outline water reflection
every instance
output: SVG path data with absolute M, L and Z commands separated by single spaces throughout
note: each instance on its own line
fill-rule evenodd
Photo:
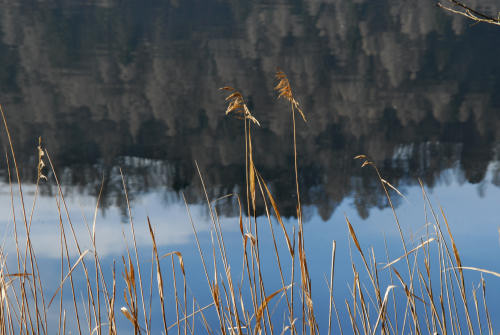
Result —
M 388 271 L 382 269 L 386 258 L 395 259 L 404 253 L 391 209 L 372 209 L 370 220 L 364 220 L 357 215 L 357 210 L 351 199 L 344 199 L 330 219 L 325 223 L 314 207 L 306 208 L 310 215 L 311 224 L 305 225 L 306 244 L 309 269 L 314 287 L 313 296 L 321 329 L 325 331 L 328 309 L 328 292 L 325 276 L 328 276 L 331 241 L 337 240 L 337 254 L 335 266 L 335 293 L 337 304 L 351 298 L 352 268 L 350 255 L 354 253 L 349 244 L 344 214 L 349 218 L 355 229 L 362 247 L 367 250 L 373 247 L 381 277 L 388 275 Z M 485 199 L 480 196 L 481 189 L 478 185 L 467 183 L 461 184 L 453 177 L 449 183 L 436 186 L 430 196 L 434 206 L 442 205 L 452 228 L 454 237 L 464 266 L 473 266 L 493 270 L 498 268 L 498 258 L 483 255 L 496 253 L 499 246 L 497 230 L 499 226 L 496 211 L 500 188 L 491 187 L 491 196 Z M 180 199 L 170 201 L 168 206 L 159 200 L 160 194 L 149 193 L 136 198 L 136 205 L 132 210 L 139 252 L 142 261 L 146 288 L 148 291 L 150 276 L 151 244 L 145 216 L 150 217 L 155 232 L 160 254 L 176 250 L 182 253 L 187 273 L 189 292 L 197 298 L 200 304 L 205 305 L 211 301 L 186 209 Z M 31 235 L 40 266 L 46 289 L 50 295 L 56 290 L 60 279 L 60 246 L 58 225 L 54 220 L 55 197 L 43 195 L 38 200 Z M 96 221 L 97 250 L 104 269 L 112 269 L 113 258 L 126 252 L 127 244 L 132 249 L 132 240 L 129 225 L 125 222 L 120 226 L 120 208 L 111 204 L 106 215 L 99 214 Z M 435 220 L 424 209 L 421 189 L 417 185 L 406 188 L 406 199 L 401 203 L 398 214 L 409 248 L 418 245 L 425 234 L 427 222 Z M 90 231 L 85 226 L 85 220 L 91 225 L 95 204 L 94 197 L 80 194 L 66 196 L 72 220 L 82 249 L 93 248 L 90 241 Z M 237 219 L 221 216 L 220 220 L 233 274 L 237 279 L 242 273 L 242 239 Z M 211 259 L 213 242 L 207 205 L 191 205 L 190 209 L 206 259 Z M 259 221 L 261 252 L 262 259 L 271 260 L 275 257 L 269 226 L 265 219 Z M 494 298 L 500 293 L 498 282 L 493 276 L 485 276 L 489 308 L 493 317 L 500 307 L 499 300 Z M 262 271 L 267 287 L 271 290 L 282 285 L 271 262 L 264 262 Z M 468 289 L 480 282 L 480 275 L 474 272 L 467 272 L 465 278 Z M 82 291 L 86 289 L 83 270 L 79 268 L 75 273 L 77 290 Z M 68 221 L 64 216 L 63 223 L 68 230 L 71 260 L 76 259 L 79 255 L 69 233 Z M 2 213 L 9 212 L 10 192 L 2 192 L 0 196 Z M 11 239 L 3 243 L 3 252 L 15 256 L 15 242 Z M 350 329 L 346 308 L 339 308 L 342 325 Z M 153 327 L 160 327 L 159 307 L 153 309 Z M 25 185 L 26 203 L 31 203 L 35 189 Z M 130 326 L 122 315 L 116 317 L 121 331 Z M 215 311 L 207 310 L 207 317 L 211 325 L 217 325 Z M 286 245 L 281 234 L 277 234 L 281 253 L 286 254 Z M 175 322 L 175 307 L 170 303 L 168 315 L 171 323 Z M 68 329 L 76 329 L 72 314 L 68 311 Z M 492 171 L 498 167 L 490 165 L 485 178 L 488 182 L 492 177 Z M 65 294 L 65 303 L 72 305 L 71 294 L 68 288 Z M 165 258 L 164 263 L 165 279 L 169 274 L 169 261 Z M 443 176 L 455 176 L 461 172 L 445 170 Z M 499 319 L 492 317 L 493 329 L 498 329 Z M 395 296 L 404 297 L 404 290 L 399 286 Z M 173 290 L 167 290 L 168 301 L 173 301 Z M 1 220 L 2 227 L 12 227 L 8 220 Z M 124 283 L 120 279 L 117 292 L 122 292 Z M 286 222 L 288 228 L 297 224 L 291 219 Z M 118 295 L 117 307 L 125 304 Z M 111 282 L 111 274 L 106 272 L 105 277 Z M 156 297 L 152 306 L 159 306 Z M 8 189 L 7 185 L 0 185 L 2 190 Z M 210 271 L 212 267 L 211 261 L 207 261 Z M 282 315 L 278 312 L 276 317 L 281 319 Z M 203 329 L 200 321 L 197 329 Z M 382 193 L 379 187 L 375 192 Z M 118 272 L 122 268 L 117 264 Z
M 284 216 L 295 215 L 294 189 L 291 182 L 291 119 L 284 105 L 275 101 L 273 75 L 277 65 L 286 71 L 310 121 L 298 128 L 304 205 L 316 205 L 321 217 L 326 221 L 345 198 L 353 197 L 360 215 L 367 218 L 370 208 L 386 206 L 383 197 L 372 191 L 378 184 L 371 171 L 361 170 L 351 158 L 360 152 L 372 157 L 392 184 L 403 188 L 422 178 L 429 187 L 443 181 L 442 170 L 457 167 L 466 181 L 479 184 L 484 178 L 488 164 L 497 160 L 499 95 L 500 48 L 490 43 L 497 31 L 486 25 L 469 26 L 462 18 L 450 16 L 429 3 L 409 1 L 300 1 L 290 4 L 261 1 L 165 1 L 147 4 L 137 1 L 102 0 L 88 3 L 47 1 L 2 2 L 0 53 L 0 90 L 25 180 L 33 180 L 34 154 L 38 136 L 42 136 L 64 185 L 96 195 L 104 174 L 103 209 L 115 204 L 126 208 L 118 179 L 118 166 L 124 169 L 132 196 L 142 193 L 184 191 L 192 204 L 202 201 L 194 160 L 198 162 L 214 198 L 241 189 L 244 161 L 241 123 L 223 118 L 223 98 L 216 88 L 229 84 L 243 91 L 263 127 L 254 133 L 257 166 L 279 198 Z M 484 6 L 494 5 L 494 0 L 483 2 Z M 44 185 L 46 194 L 55 191 Z M 496 173 L 493 182 L 500 180 Z
M 351 219 L 363 244 L 373 244 L 378 255 L 384 255 L 382 232 L 387 233 L 392 258 L 401 256 L 391 215 L 373 170 L 359 167 L 353 156 L 364 152 L 375 161 L 386 178 L 408 196 L 408 201 L 395 196 L 405 233 L 414 232 L 417 240 L 426 221 L 416 178 L 421 178 L 446 209 L 464 264 L 490 269 L 498 268 L 497 259 L 484 254 L 495 254 L 498 243 L 496 212 L 500 181 L 499 146 L 500 54 L 495 26 L 474 25 L 435 8 L 432 2 L 401 0 L 301 0 L 292 2 L 196 0 L 146 2 L 134 0 L 56 1 L 0 0 L 0 91 L 22 174 L 27 205 L 33 198 L 38 136 L 42 137 L 60 179 L 82 247 L 90 247 L 88 225 L 92 225 L 96 199 L 102 184 L 103 190 L 96 222 L 97 248 L 106 269 L 111 269 L 113 256 L 124 254 L 127 233 L 128 211 L 122 187 L 121 168 L 132 204 L 132 218 L 136 221 L 138 246 L 145 265 L 149 265 L 151 243 L 144 221 L 150 216 L 161 251 L 179 250 L 183 253 L 194 294 L 205 304 L 209 299 L 180 191 L 185 194 L 205 249 L 210 249 L 210 233 L 202 188 L 193 161 L 199 164 L 211 199 L 242 190 L 244 165 L 243 129 L 241 122 L 223 117 L 224 101 L 218 87 L 230 84 L 243 92 L 262 127 L 254 131 L 255 163 L 275 193 L 282 216 L 295 216 L 290 115 L 285 106 L 275 100 L 273 74 L 279 65 L 288 75 L 310 122 L 299 124 L 298 137 L 304 212 L 310 270 L 315 286 L 315 304 L 325 305 L 326 289 L 323 278 L 332 238 L 338 241 L 337 279 L 340 301 L 349 295 L 346 282 L 352 281 L 344 213 Z M 52 172 L 47 171 L 49 181 L 42 183 L 31 236 L 49 292 L 54 292 L 60 280 L 57 191 Z M 6 236 L 3 251 L 15 256 L 7 166 L 0 165 L 0 207 Z M 231 255 L 242 244 L 235 218 L 234 197 L 218 204 Z M 497 3 L 493 0 L 484 0 L 481 5 L 490 10 Z M 499 290 L 495 284 L 489 286 L 490 297 L 498 296 Z M 271 246 L 268 235 L 262 234 L 262 246 Z M 492 311 L 499 311 L 497 300 L 490 305 Z M 79 256 L 72 245 L 71 261 Z M 9 148 L 2 130 L 2 147 Z M 234 269 L 241 269 L 236 255 Z M 273 272 L 269 281 L 278 280 Z

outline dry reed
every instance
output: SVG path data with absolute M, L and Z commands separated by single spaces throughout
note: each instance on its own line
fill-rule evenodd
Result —
M 211 300 L 202 306 L 190 292 L 182 253 L 174 251 L 160 255 L 153 224 L 146 218 L 152 246 L 150 279 L 143 273 L 128 196 L 125 177 L 120 169 L 122 185 L 127 204 L 129 223 L 133 244 L 122 257 L 123 298 L 117 298 L 117 283 L 115 263 L 110 271 L 103 270 L 96 243 L 96 224 L 102 185 L 98 196 L 91 228 L 87 225 L 92 247 L 83 251 L 74 229 L 59 180 L 49 155 L 39 139 L 36 190 L 30 214 L 25 208 L 21 179 L 5 114 L 0 108 L 11 152 L 6 157 L 11 194 L 17 269 L 9 271 L 5 254 L 0 252 L 0 334 L 52 334 L 47 314 L 55 298 L 59 296 L 57 333 L 62 334 L 71 332 L 67 324 L 70 309 L 74 314 L 73 332 L 95 334 L 119 334 L 118 326 L 128 327 L 136 334 L 152 334 L 156 324 L 160 324 L 164 334 L 175 330 L 177 334 L 214 333 L 212 327 L 222 334 L 279 334 L 320 333 L 320 323 L 328 324 L 328 334 L 342 332 L 348 321 L 353 334 L 420 334 L 424 333 L 455 334 L 482 332 L 494 333 L 486 300 L 486 286 L 483 278 L 479 287 L 472 290 L 472 298 L 467 292 L 464 269 L 500 276 L 497 272 L 463 265 L 450 226 L 442 209 L 439 216 L 434 210 L 423 186 L 422 191 L 426 216 L 429 211 L 433 220 L 415 247 L 410 249 L 391 198 L 391 191 L 402 197 L 401 192 L 384 178 L 375 164 L 365 154 L 354 157 L 373 168 L 391 209 L 403 249 L 402 255 L 380 266 L 373 249 L 364 249 L 351 221 L 346 217 L 348 234 L 361 261 L 361 267 L 368 277 L 368 283 L 363 282 L 355 256 L 351 255 L 353 278 L 350 297 L 344 299 L 348 320 L 341 320 L 334 297 L 334 281 L 336 242 L 332 240 L 328 306 L 314 305 L 311 279 L 307 260 L 300 197 L 300 175 L 297 150 L 296 113 L 306 122 L 305 116 L 293 94 L 289 79 L 280 69 L 276 74 L 278 98 L 284 98 L 289 104 L 292 120 L 293 165 L 297 200 L 297 229 L 290 233 L 280 213 L 278 201 L 255 164 L 252 137 L 252 126 L 260 126 L 259 121 L 253 116 L 240 92 L 230 87 L 221 88 L 228 93 L 226 114 L 233 114 L 244 121 L 245 161 L 245 205 L 238 194 L 232 194 L 238 203 L 242 269 L 237 274 L 232 267 L 215 201 L 209 198 L 201 171 L 196 163 L 210 217 L 211 249 L 209 253 L 202 249 L 188 203 L 184 198 Z M 47 302 L 42 277 L 31 241 L 30 230 L 38 194 L 38 183 L 55 181 L 61 252 L 60 262 L 61 275 L 58 287 Z M 19 236 L 10 163 L 16 176 L 26 238 L 23 242 Z M 263 261 L 259 235 L 268 226 L 274 257 Z M 264 276 L 263 267 L 273 265 L 279 278 L 278 286 Z M 153 320 L 153 296 L 158 298 L 161 320 Z M 83 272 L 84 290 L 77 291 L 75 274 Z M 63 304 L 63 295 L 68 282 L 70 286 L 71 306 Z M 318 308 L 328 310 L 328 320 L 318 320 L 315 313 Z M 257 200 L 264 205 L 265 215 L 257 217 Z M 281 325 L 274 314 L 275 307 L 285 314 Z M 204 313 L 215 313 L 218 324 L 211 324 Z M 72 246 L 78 250 L 76 259 L 70 256 L 69 250 Z M 170 258 L 171 271 L 166 271 L 163 261 Z M 45 157 L 49 163 L 51 175 L 45 174 Z M 176 263 L 182 276 L 182 289 L 176 270 Z M 266 220 L 269 225 L 257 225 L 260 220 Z M 122 315 L 129 323 L 117 322 Z M 338 328 L 332 320 L 335 311 Z M 149 305 L 146 295 L 149 281 Z M 442 229 L 443 220 L 446 227 L 446 235 Z M 153 290 L 154 277 L 157 289 Z M 478 288 L 483 295 L 478 298 Z M 84 314 L 86 325 L 81 321 Z

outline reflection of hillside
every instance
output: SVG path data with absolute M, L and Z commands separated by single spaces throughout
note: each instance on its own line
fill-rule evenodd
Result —
M 80 133 L 70 125 L 60 127 L 79 135 L 71 138 L 79 143 L 63 138 L 56 139 L 60 145 L 53 158 L 63 184 L 73 186 L 73 192 L 97 195 L 104 176 L 103 209 L 112 203 L 121 206 L 126 213 L 126 206 L 118 167 L 122 168 L 127 181 L 127 187 L 133 201 L 135 195 L 153 190 L 184 191 L 189 202 L 198 203 L 205 201 L 202 190 L 194 165 L 196 159 L 203 174 L 211 198 L 216 198 L 242 189 L 244 165 L 243 148 L 239 122 L 235 120 L 225 120 L 218 129 L 212 132 L 206 128 L 193 129 L 191 135 L 155 136 L 154 129 L 164 129 L 160 121 L 145 121 L 140 127 L 135 139 L 125 132 L 113 141 L 94 139 L 100 134 L 98 125 L 87 126 L 94 131 Z M 375 175 L 370 168 L 361 169 L 358 161 L 353 160 L 354 154 L 380 148 L 376 162 L 389 181 L 399 187 L 417 183 L 417 178 L 421 178 L 430 188 L 437 182 L 448 182 L 441 177 L 442 170 L 459 168 L 468 182 L 477 183 L 484 178 L 489 162 L 497 158 L 492 156 L 496 148 L 472 128 L 473 123 L 464 123 L 448 124 L 444 127 L 439 124 L 421 126 L 428 131 L 424 134 L 415 134 L 405 127 L 394 127 L 393 136 L 401 141 L 396 143 L 386 136 L 374 136 L 357 139 L 339 129 L 328 129 L 322 133 L 303 138 L 299 145 L 303 204 L 316 206 L 321 216 L 326 219 L 331 215 L 337 205 L 347 197 L 352 197 L 361 217 L 367 217 L 370 206 L 383 207 L 386 203 Z M 295 188 L 293 182 L 290 136 L 281 137 L 265 129 L 254 129 L 255 158 L 257 166 L 277 196 L 283 215 L 292 217 L 295 213 Z M 34 171 L 24 171 L 24 175 L 32 175 Z M 88 148 L 86 155 L 80 148 Z M 136 157 L 122 156 L 128 153 Z M 46 188 L 44 192 L 55 192 Z M 116 156 L 106 156 L 110 152 Z M 198 143 L 210 143 L 203 146 Z
M 272 75 L 278 64 L 290 75 L 296 93 L 308 116 L 309 124 L 299 128 L 305 204 L 317 204 L 323 217 L 328 217 L 341 199 L 355 194 L 364 195 L 356 203 L 360 212 L 385 203 L 382 197 L 371 198 L 376 182 L 370 173 L 360 171 L 352 155 L 366 153 L 375 159 L 394 183 L 414 181 L 414 177 L 422 177 L 431 186 L 443 170 L 459 163 L 469 181 L 478 182 L 483 179 L 494 145 L 499 139 L 498 127 L 500 48 L 491 44 L 493 28 L 479 25 L 472 28 L 462 18 L 450 16 L 436 9 L 431 2 L 388 0 L 377 1 L 313 0 L 271 5 L 266 1 L 226 1 L 204 0 L 164 1 L 147 5 L 140 1 L 97 0 L 93 5 L 61 4 L 55 1 L 18 1 L 16 5 L 6 0 L 0 0 L 0 91 L 18 153 L 26 161 L 34 150 L 37 136 L 41 135 L 68 183 L 86 188 L 97 186 L 102 174 L 116 176 L 116 166 L 128 167 L 127 177 L 136 181 L 136 191 L 147 190 L 150 186 L 187 191 L 193 201 L 200 201 L 193 161 L 198 161 L 210 184 L 220 186 L 219 193 L 230 192 L 242 184 L 241 124 L 223 117 L 223 99 L 217 88 L 228 83 L 241 89 L 247 96 L 263 126 L 255 135 L 258 162 L 263 173 L 284 200 L 294 196 L 290 183 L 290 121 L 285 105 L 274 100 Z M 121 157 L 153 158 L 157 165 L 129 166 Z M 109 182 L 108 202 L 118 198 L 120 186 Z M 483 8 L 493 9 L 496 1 L 481 1 Z M 291 201 L 283 211 L 293 216 L 294 206 Z M 402 148 L 409 148 L 403 158 L 394 160 Z M 161 167 L 161 173 L 150 170 Z

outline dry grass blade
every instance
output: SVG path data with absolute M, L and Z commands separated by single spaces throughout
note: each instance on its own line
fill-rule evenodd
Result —
M 357 335 L 361 333 L 359 332 L 355 317 L 353 314 L 352 310 L 347 300 L 348 299 L 345 299 L 345 303 L 348 313 L 352 328 L 353 332 L 353 334 Z
M 276 202 L 263 178 L 262 178 L 259 173 L 258 176 L 260 180 L 266 191 L 268 197 L 270 201 L 277 219 L 283 231 L 289 252 L 293 257 L 294 252 L 288 235 L 281 216 L 278 209 Z
M 160 259 L 162 259 L 164 258 L 175 254 L 177 257 L 178 258 L 181 269 L 181 270 L 185 276 L 185 270 L 184 265 L 183 258 L 181 253 L 177 251 L 173 251 L 171 252 L 170 252 L 161 256 Z
M 190 314 L 186 316 L 179 320 L 179 322 L 183 322 L 193 317 L 197 314 L 202 312 L 207 309 L 215 305 L 215 303 L 213 302 L 209 304 L 208 305 L 198 309 L 199 310 L 194 311 Z M 177 322 L 175 322 L 168 327 L 168 331 L 169 330 L 174 327 L 179 325 L 179 323 Z M 194 307 L 194 304 L 193 305 Z
M 147 321 L 146 309 L 145 305 L 143 285 L 141 270 L 141 266 L 139 260 L 139 256 L 135 231 L 132 213 L 126 185 L 125 177 L 121 168 L 119 169 L 121 178 L 123 191 L 125 196 L 126 203 L 130 228 L 132 235 L 133 244 L 138 276 L 139 290 L 142 306 L 143 315 L 146 329 L 146 332 L 149 332 L 149 325 Z M 134 274 L 133 271 L 134 271 L 131 259 L 129 253 L 128 257 L 132 276 Z M 135 278 L 133 277 L 131 278 L 134 279 L 133 285 L 135 290 Z M 138 329 L 136 327 L 136 332 Z
M 140 334 L 140 327 L 138 321 L 138 313 L 137 290 L 135 278 L 135 272 L 129 250 L 127 248 L 127 261 L 122 255 L 122 260 L 124 268 L 124 274 L 123 274 L 126 286 L 124 289 L 123 297 L 128 308 L 124 307 L 121 308 L 122 313 L 126 315 L 126 312 L 128 312 L 132 318 L 130 319 L 134 327 L 134 334 Z
M 373 167 L 374 163 L 371 161 L 370 161 L 366 155 L 361 154 L 354 157 L 354 159 L 361 160 L 363 160 L 363 162 L 361 166 L 362 168 L 368 165 L 372 165 Z
M 28 277 L 33 275 L 30 273 L 13 273 L 11 274 L 0 274 L 4 277 Z
M 153 245 L 153 250 L 155 258 L 156 263 L 158 292 L 160 297 L 160 301 L 162 313 L 162 317 L 164 328 L 165 335 L 169 333 L 168 332 L 166 321 L 166 316 L 164 304 L 164 293 L 163 280 L 161 270 L 158 253 L 155 236 L 153 231 L 149 217 L 147 217 L 147 221 Z
M 329 303 L 329 322 L 328 333 L 329 335 L 331 334 L 332 322 L 332 315 L 333 295 L 333 288 L 334 270 L 335 260 L 336 244 L 336 240 L 332 241 L 332 247 L 331 264 L 330 283 L 329 288 L 330 292 Z
M 434 238 L 431 238 L 423 242 L 413 249 L 409 251 L 405 254 L 396 259 L 385 265 L 382 269 L 386 269 L 387 267 L 391 266 L 396 263 L 402 259 L 403 259 L 412 253 L 416 251 L 424 246 L 429 243 L 435 240 Z
M 377 327 L 378 327 L 379 322 L 384 319 L 385 311 L 390 291 L 396 287 L 395 285 L 389 285 L 387 288 L 383 299 L 382 306 L 379 310 L 379 312 L 377 320 L 374 327 L 373 328 L 372 335 L 375 335 Z
M 441 213 L 444 219 L 452 245 L 454 256 L 458 266 L 456 267 L 460 269 L 462 266 L 461 259 L 459 255 L 458 249 L 456 245 L 455 241 L 451 232 L 451 230 L 446 217 L 442 208 L 441 209 Z
M 385 179 L 381 179 L 382 182 L 388 186 L 393 190 L 399 195 L 403 198 L 408 201 L 408 199 L 395 187 L 386 180 Z
M 126 267 L 125 270 L 125 275 L 128 288 L 130 294 L 132 294 L 132 288 L 134 288 L 136 287 L 135 278 L 135 272 L 130 255 L 128 258 L 128 271 Z
M 457 246 L 454 239 L 446 216 L 444 212 L 443 208 L 440 207 L 441 214 L 445 222 L 452 245 L 454 256 L 456 261 L 460 276 L 460 280 L 459 291 L 462 299 L 468 328 L 469 332 L 473 333 L 473 328 L 469 311 L 465 283 L 465 279 L 463 274 L 462 265 Z
M 255 315 L 256 323 L 254 334 L 258 334 L 261 328 L 261 318 L 262 320 L 263 313 L 268 304 L 270 300 L 276 296 L 276 295 L 285 290 L 290 288 L 293 285 L 289 285 L 287 286 L 282 288 L 267 296 L 263 302 L 261 304 L 257 310 Z
M 78 265 L 83 259 L 84 257 L 90 250 L 86 249 L 88 250 L 84 250 L 78 259 L 71 268 L 70 270 L 61 282 L 59 286 L 56 290 L 51 299 L 48 305 L 49 308 L 50 306 L 53 301 L 53 300 L 59 291 L 62 287 L 65 281 L 70 277 L 72 273 Z
M 250 233 L 246 233 L 244 236 L 244 240 L 245 246 L 246 248 L 247 240 L 250 239 L 253 245 L 255 245 L 257 241 L 255 237 Z
M 302 314 L 303 330 L 304 330 L 306 318 L 311 334 L 315 333 L 317 327 L 313 308 L 313 304 L 311 290 L 311 283 L 304 246 L 304 240 L 302 227 L 300 225 L 298 235 L 298 246 L 299 262 L 301 274 L 301 285 L 303 301 L 302 302 Z M 300 219 L 298 223 L 301 223 Z
M 356 235 L 352 226 L 350 222 L 346 216 L 345 218 L 348 225 L 349 232 L 352 238 L 352 239 L 356 246 L 359 252 L 359 253 L 363 255 L 363 253 L 360 245 Z
M 256 207 L 256 200 L 255 181 L 255 168 L 253 160 L 252 148 L 252 144 L 251 139 L 249 133 L 249 180 L 250 192 L 252 207 L 255 213 Z
M 500 278 L 500 273 L 489 270 L 473 267 L 461 266 L 459 267 L 454 267 L 454 269 L 462 269 L 471 270 L 483 273 L 490 274 L 492 275 Z
M 108 319 L 109 321 L 109 329 L 108 334 L 111 335 L 115 335 L 116 333 L 115 311 L 116 288 L 116 278 L 115 263 L 113 260 L 112 277 L 113 278 L 112 291 L 111 298 L 108 297 L 109 301 Z
M 128 320 L 135 326 L 137 325 L 137 321 L 135 319 L 126 307 L 121 307 L 121 311 Z
M 478 299 L 477 298 L 477 288 L 475 287 L 473 287 L 472 291 L 474 307 L 475 307 L 477 322 L 478 326 L 480 335 L 483 335 L 481 324 L 482 324 L 480 316 Z
M 481 283 L 482 295 L 482 299 L 484 310 L 486 317 L 488 329 L 490 335 L 493 335 L 493 331 L 490 314 L 487 306 L 486 299 L 486 285 L 483 276 L 481 276 Z
M 395 268 L 392 268 L 398 279 L 403 287 L 404 290 L 408 298 L 411 297 L 412 297 L 418 300 L 424 304 L 427 304 L 424 299 L 416 295 L 411 291 L 409 290 L 408 286 L 402 277 L 399 273 Z

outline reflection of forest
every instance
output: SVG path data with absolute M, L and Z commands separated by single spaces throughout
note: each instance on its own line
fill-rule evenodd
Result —
M 116 182 L 117 166 L 123 166 L 134 192 L 161 187 L 171 190 L 185 190 L 190 201 L 202 201 L 193 162 L 197 160 L 215 197 L 239 188 L 243 179 L 242 129 L 238 120 L 225 120 L 223 97 L 217 88 L 228 83 L 242 90 L 263 126 L 255 130 L 256 162 L 265 178 L 271 181 L 287 215 L 294 214 L 291 155 L 290 118 L 285 105 L 274 101 L 273 74 L 277 64 L 287 72 L 308 117 L 308 124 L 299 126 L 299 146 L 305 204 L 315 204 L 324 218 L 328 218 L 338 203 L 347 196 L 353 196 L 362 216 L 366 216 L 369 207 L 385 205 L 372 171 L 361 170 L 351 157 L 362 152 L 373 158 L 395 185 L 414 183 L 419 176 L 432 187 L 444 169 L 459 166 L 468 182 L 481 182 L 498 141 L 500 95 L 496 95 L 500 87 L 500 46 L 491 44 L 493 27 L 478 25 L 471 28 L 463 18 L 450 16 L 435 8 L 432 2 L 402 0 L 313 0 L 271 5 L 266 1 L 226 1 L 204 0 L 164 1 L 146 5 L 141 1 L 98 0 L 91 5 L 62 4 L 58 1 L 19 1 L 14 6 L 10 1 L 0 0 L 0 91 L 18 154 L 26 163 L 34 152 L 37 136 L 42 136 L 65 183 L 97 191 L 103 173 L 107 176 L 105 204 L 120 199 L 120 181 Z M 496 0 L 481 2 L 485 9 L 492 9 Z M 141 157 L 147 159 L 136 160 L 123 157 Z

